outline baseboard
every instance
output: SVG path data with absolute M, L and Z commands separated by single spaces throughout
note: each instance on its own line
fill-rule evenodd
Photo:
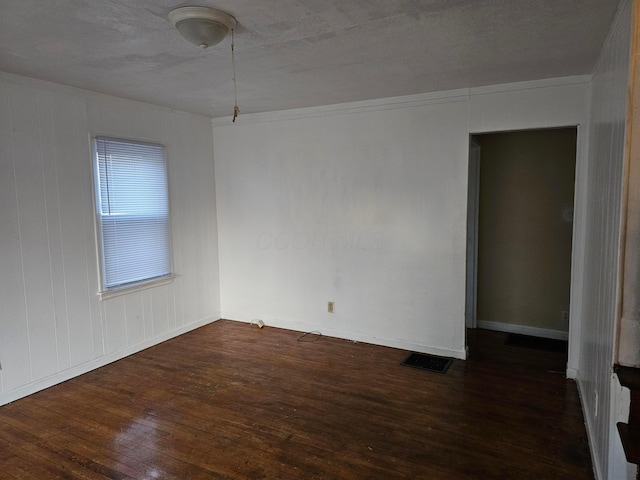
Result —
M 595 480 L 605 480 L 601 472 L 601 468 L 595 448 L 595 440 L 596 438 L 594 434 L 590 415 L 587 414 L 588 410 L 588 405 L 586 405 L 584 388 L 580 379 L 576 381 L 580 401 L 583 413 L 583 417 L 585 421 L 586 431 L 587 431 L 588 443 L 591 456 Z
M 541 337 L 562 340 L 568 340 L 568 332 L 556 330 L 535 327 L 482 320 L 477 320 L 477 327 L 483 329 L 500 331 L 525 335 Z
M 70 368 L 50 376 L 22 386 L 16 389 L 0 394 L 0 406 L 14 401 L 96 369 L 158 344 L 203 326 L 217 321 L 220 317 L 208 317 L 143 342 L 97 358 L 87 362 Z
M 566 372 L 566 376 L 569 380 L 570 379 L 576 380 L 578 377 L 578 372 L 577 370 L 573 368 L 567 367 Z
M 450 357 L 463 360 L 467 358 L 467 349 L 463 346 L 458 350 L 435 346 L 413 343 L 398 339 L 392 339 L 370 335 L 365 333 L 339 329 L 325 328 L 327 327 L 319 328 L 317 326 L 283 320 L 263 319 L 265 325 L 273 327 L 296 331 L 301 333 L 313 331 L 319 332 L 323 335 L 352 341 L 372 344 L 446 357 Z M 248 323 L 255 321 L 255 318 L 249 318 L 242 314 L 227 312 L 223 312 L 223 318 L 230 320 Z

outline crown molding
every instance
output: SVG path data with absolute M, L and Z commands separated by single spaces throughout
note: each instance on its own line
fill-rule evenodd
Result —
M 503 84 L 452 90 L 393 97 L 323 106 L 267 112 L 255 113 L 240 115 L 234 124 L 231 116 L 218 117 L 212 118 L 212 128 L 227 127 L 236 125 L 296 120 L 329 116 L 350 114 L 393 109 L 418 107 L 426 105 L 464 101 L 468 101 L 471 97 L 490 94 L 546 88 L 581 85 L 591 83 L 592 75 L 579 75 Z

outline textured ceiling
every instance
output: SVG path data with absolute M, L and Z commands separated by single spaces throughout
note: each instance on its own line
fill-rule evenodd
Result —
M 271 111 L 552 77 L 591 73 L 619 2 L 615 0 L 225 0 L 186 2 L 173 0 L 0 0 L 0 70 L 207 115 L 226 116 L 233 112 L 233 94 L 229 37 L 218 46 L 203 51 L 182 39 L 167 18 L 167 13 L 175 7 L 195 4 L 216 7 L 237 17 L 236 44 L 239 107 L 242 113 Z

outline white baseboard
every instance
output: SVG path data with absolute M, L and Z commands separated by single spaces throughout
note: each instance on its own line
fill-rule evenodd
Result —
M 458 350 L 435 346 L 419 344 L 398 339 L 383 338 L 363 333 L 340 329 L 330 328 L 318 328 L 317 326 L 305 324 L 278 319 L 268 319 L 262 318 L 266 326 L 286 329 L 301 332 L 317 331 L 326 336 L 353 341 L 378 345 L 446 357 L 450 357 L 463 360 L 467 358 L 467 350 L 465 346 Z M 244 314 L 228 312 L 223 312 L 222 318 L 247 323 L 255 321 L 258 317 Z
M 569 379 L 577 380 L 578 378 L 578 372 L 577 370 L 573 368 L 567 367 L 566 372 L 566 377 Z
M 525 335 L 562 340 L 568 340 L 568 332 L 557 330 L 547 329 L 522 325 L 510 324 L 506 323 L 482 320 L 477 320 L 477 328 L 500 331 Z
M 0 406 L 4 405 L 60 383 L 106 365 L 153 346 L 175 337 L 216 321 L 220 318 L 208 317 L 202 319 L 135 345 L 127 347 L 107 355 L 102 356 L 87 362 L 70 368 L 50 376 L 22 386 L 10 391 L 0 394 Z
M 593 428 L 591 416 L 587 414 L 588 410 L 588 406 L 585 399 L 584 387 L 581 380 L 579 378 L 576 383 L 578 388 L 578 392 L 584 417 L 588 440 L 594 473 L 595 480 L 604 480 L 601 471 L 601 466 L 595 448 L 596 439 Z

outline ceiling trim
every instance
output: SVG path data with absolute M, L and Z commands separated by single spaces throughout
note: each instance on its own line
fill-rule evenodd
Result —
M 468 88 L 371 100 L 297 109 L 245 114 L 238 117 L 235 124 L 248 124 L 294 120 L 386 110 L 417 107 L 428 105 L 461 101 L 466 101 L 474 96 L 489 94 L 563 86 L 587 84 L 591 82 L 591 75 L 580 75 L 494 85 L 483 87 Z M 213 128 L 233 126 L 232 116 L 214 117 L 211 122 Z
M 530 89 L 535 89 L 547 87 L 552 87 L 590 83 L 592 79 L 592 75 L 577 75 L 573 76 L 567 76 L 519 82 L 492 85 L 477 87 L 470 87 L 470 95 L 477 95 L 497 93 L 512 91 L 520 91 Z
M 239 116 L 235 123 L 240 124 L 258 123 L 293 120 L 337 115 L 352 114 L 375 111 L 417 107 L 428 105 L 465 101 L 469 98 L 469 88 L 461 89 L 378 99 L 306 108 L 247 114 Z M 231 126 L 232 116 L 212 118 L 212 127 Z

